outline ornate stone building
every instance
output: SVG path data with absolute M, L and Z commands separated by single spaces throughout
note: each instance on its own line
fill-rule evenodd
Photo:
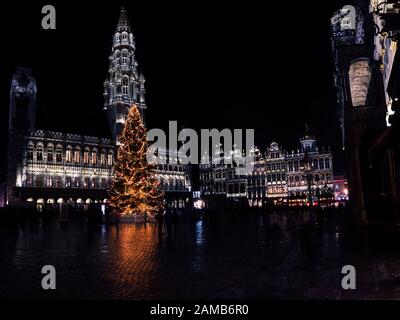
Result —
M 126 11 L 122 8 L 113 40 L 107 79 L 104 85 L 104 108 L 106 112 L 111 136 L 105 137 L 90 136 L 61 132 L 56 132 L 38 128 L 36 119 L 37 109 L 36 98 L 37 92 L 36 81 L 29 69 L 18 68 L 12 78 L 10 96 L 8 166 L 7 188 L 5 202 L 10 205 L 20 205 L 28 202 L 37 204 L 39 209 L 46 204 L 63 203 L 74 204 L 107 203 L 107 189 L 113 178 L 113 167 L 118 146 L 118 138 L 122 131 L 129 108 L 134 102 L 138 107 L 144 119 L 146 107 L 145 100 L 144 76 L 138 73 L 138 65 L 135 55 L 135 41 L 128 22 Z M 160 180 L 165 194 L 166 206 L 189 207 L 191 196 L 190 166 L 179 164 L 159 165 L 154 173 Z M 170 152 L 165 151 L 165 157 L 173 156 Z
M 307 133 L 300 141 L 300 149 L 290 153 L 283 150 L 276 142 L 272 142 L 264 153 L 256 147 L 250 151 L 253 155 L 253 170 L 245 175 L 241 175 L 236 172 L 235 168 L 228 164 L 221 162 L 214 164 L 200 165 L 200 190 L 206 207 L 219 207 L 235 205 L 248 205 L 252 207 L 260 207 L 273 204 L 305 205 L 309 197 L 323 204 L 329 204 L 333 199 L 333 158 L 329 149 L 318 150 L 316 139 Z M 221 155 L 221 160 L 228 158 Z
M 304 203 L 305 197 L 312 197 L 312 201 L 329 202 L 333 197 L 333 169 L 332 156 L 329 149 L 324 149 L 319 150 L 315 138 L 307 133 L 305 136 L 300 139 L 300 149 L 287 153 L 285 157 L 287 174 L 287 191 L 289 203 L 293 204 Z
M 276 203 L 277 201 L 281 202 L 287 195 L 288 187 L 287 188 L 286 162 L 285 153 L 282 148 L 276 142 L 272 142 L 268 148 L 265 155 L 265 159 L 266 183 L 267 188 L 266 191 L 267 198 L 273 199 Z
M 236 150 L 226 155 L 223 152 L 222 148 L 220 148 L 213 160 L 210 156 L 207 163 L 205 163 L 204 158 L 208 157 L 207 155 L 203 156 L 202 162 L 199 166 L 200 184 L 200 192 L 207 208 L 221 208 L 242 205 L 246 197 L 247 181 L 246 176 L 240 169 L 240 161 L 235 161 L 235 157 L 242 156 L 242 151 Z

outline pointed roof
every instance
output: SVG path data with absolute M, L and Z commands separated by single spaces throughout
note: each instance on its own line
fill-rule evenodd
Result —
M 127 12 L 124 7 L 121 7 L 120 11 L 120 15 L 118 20 L 117 29 L 118 32 L 125 31 L 130 32 L 130 28 Z

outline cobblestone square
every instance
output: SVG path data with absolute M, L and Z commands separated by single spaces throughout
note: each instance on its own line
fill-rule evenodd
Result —
M 278 241 L 270 243 L 271 237 L 259 217 L 250 215 L 246 217 L 222 217 L 210 219 L 181 219 L 175 229 L 168 230 L 164 224 L 161 230 L 156 224 L 139 225 L 121 224 L 118 232 L 115 225 L 96 224 L 92 225 L 80 219 L 71 219 L 62 223 L 56 217 L 49 221 L 40 219 L 26 222 L 23 226 L 2 227 L 0 234 L 0 298 L 37 299 L 284 299 L 389 299 L 397 297 L 400 286 L 398 278 L 399 260 L 396 255 L 371 255 L 366 258 L 346 253 L 337 233 L 327 232 L 318 233 L 318 243 L 307 250 L 302 243 L 297 231 L 287 231 L 284 224 Z M 357 269 L 357 290 L 341 290 L 341 267 L 350 261 Z M 41 269 L 43 265 L 52 265 L 56 268 L 57 290 L 42 290 L 41 285 Z

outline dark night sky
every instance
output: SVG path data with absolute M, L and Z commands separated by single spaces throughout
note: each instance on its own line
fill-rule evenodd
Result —
M 184 4 L 172 4 L 166 1 L 163 5 L 141 1 L 95 3 L 79 1 L 75 4 L 68 2 L 33 3 L 24 6 L 21 2 L 3 11 L 0 21 L 2 45 L 0 64 L 1 143 L 5 151 L 7 129 L 10 80 L 15 67 L 21 65 L 31 67 L 37 80 L 39 104 L 51 109 L 59 119 L 53 118 L 51 126 L 63 130 L 78 123 L 86 133 L 104 134 L 102 89 L 107 70 L 112 38 L 118 18 L 120 5 L 126 6 L 136 40 L 138 63 L 146 78 L 148 110 L 146 114 L 148 127 L 166 127 L 169 120 L 178 120 L 179 125 L 195 128 L 255 128 L 256 143 L 263 148 L 273 139 L 288 148 L 296 148 L 299 136 L 304 133 L 304 123 L 308 122 L 319 140 L 319 145 L 331 146 L 337 159 L 341 158 L 339 129 L 336 117 L 334 89 L 332 85 L 332 74 L 329 25 L 329 17 L 339 6 L 338 1 L 323 2 L 276 1 L 268 7 L 244 2 L 219 5 L 188 1 Z M 54 4 L 57 11 L 57 30 L 41 30 L 41 7 L 45 4 Z M 342 165 L 337 161 L 336 170 Z

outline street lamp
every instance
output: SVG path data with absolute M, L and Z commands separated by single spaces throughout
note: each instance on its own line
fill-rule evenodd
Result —
M 316 188 L 316 194 L 318 203 L 318 207 L 320 206 L 320 202 L 321 194 L 320 190 L 319 185 L 320 178 L 318 174 L 317 173 L 314 179 L 316 183 L 317 187 Z

